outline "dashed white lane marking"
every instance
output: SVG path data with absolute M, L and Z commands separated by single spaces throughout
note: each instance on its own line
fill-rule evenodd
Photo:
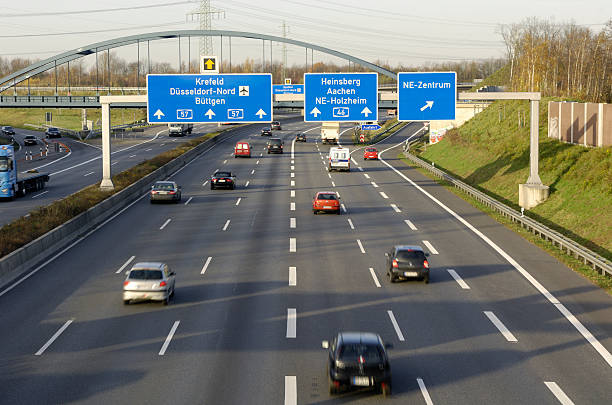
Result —
M 287 311 L 287 326 L 286 337 L 289 338 L 296 338 L 296 309 L 294 308 L 288 308 Z
M 328 176 L 331 180 L 331 177 L 332 179 L 331 174 L 327 173 Z
M 417 382 L 419 386 L 420 390 L 425 401 L 426 405 L 433 405 L 433 402 L 430 396 L 422 378 L 417 378 Z
M 260 162 L 258 159 L 256 162 L 256 164 L 257 166 Z
M 366 253 L 360 240 L 358 239 L 357 238 L 357 242 L 359 246 L 361 252 L 364 254 Z
M 291 160 L 291 164 L 294 164 L 295 161 L 293 160 Z
M 165 145 L 165 143 L 161 143 L 160 146 L 160 147 Z
M 388 315 L 392 323 L 397 335 L 399 340 L 402 341 L 404 341 L 405 340 L 403 335 L 396 320 L 392 311 L 391 310 L 387 310 Z
M 484 313 L 495 326 L 502 334 L 507 341 L 510 342 L 519 342 L 516 338 L 499 319 L 492 311 L 484 311 Z
M 295 173 L 293 172 L 291 172 L 290 177 L 293 178 L 295 177 Z
M 295 166 L 293 165 L 291 165 L 290 168 L 290 170 L 294 171 L 295 170 Z
M 448 272 L 455 280 L 460 286 L 463 289 L 470 289 L 469 285 L 464 281 L 454 269 L 447 269 Z
M 111 167 L 112 166 L 116 164 L 120 162 L 118 161 L 114 161 L 116 162 L 111 163 Z
M 45 194 L 49 192 L 48 190 L 43 192 L 42 192 L 31 197 L 33 199 Z
M 390 198 L 385 194 L 387 193 L 381 192 L 379 192 L 381 196 L 385 199 L 386 199 Z
M 379 187 L 375 182 L 371 182 L 371 183 L 374 188 L 378 188 Z
M 336 187 L 336 185 L 334 181 L 331 182 L 331 183 L 333 187 Z
M 289 251 L 292 252 L 296 252 L 297 249 L 296 244 L 296 238 L 289 238 Z
M 397 206 L 396 204 L 390 204 L 390 205 L 393 209 L 396 212 L 401 213 L 401 211 Z
M 563 405 L 574 405 L 574 403 L 563 391 L 555 382 L 544 382 L 544 383 L 547 387 L 555 396 L 559 402 Z
M 295 181 L 293 180 L 292 179 L 290 184 L 293 188 L 295 185 Z
M 222 230 L 225 231 L 226 231 L 230 223 L 230 219 L 228 219 L 225 224 Z
M 137 157 L 136 156 L 136 155 L 130 155 L 129 158 Z
M 190 197 L 189 198 L 184 204 L 184 205 L 188 205 L 190 201 L 191 202 L 193 198 L 193 197 L 194 196 Z
M 289 283 L 288 281 L 289 286 L 296 286 L 297 282 L 297 271 L 296 267 L 289 267 Z
M 296 376 L 285 376 L 285 392 L 284 405 L 297 405 L 297 385 Z
M 343 210 L 346 214 L 347 210 L 344 204 L 341 204 L 342 211 Z
M 381 288 L 381 285 L 375 272 L 373 268 L 370 267 L 369 270 L 372 277 L 376 286 L 376 287 Z
M 355 158 L 351 157 L 351 161 L 356 165 L 358 165 L 358 163 L 353 159 Z
M 262 157 L 263 155 L 263 153 L 259 153 L 261 154 L 258 156 Z
M 429 241 L 425 240 L 423 240 L 423 244 L 425 244 L 428 249 L 433 254 L 439 254 L 439 253 L 433 246 Z
M 238 198 L 235 204 L 237 207 L 240 203 L 242 198 Z
M 224 159 L 223 164 L 226 164 L 227 162 L 227 160 L 225 160 Z
M 93 174 L 94 174 L 93 170 L 92 172 L 90 172 L 86 174 L 82 175 L 85 177 L 89 176 Z
M 116 272 L 116 274 L 118 274 L 122 272 L 135 258 L 135 256 L 131 256 Z
M 251 175 L 253 175 L 255 173 L 255 169 L 254 169 L 251 171 Z
M 290 228 L 294 229 L 295 227 L 296 229 L 296 218 L 292 218 L 294 217 L 290 218 Z
M 38 356 L 42 355 L 47 348 L 58 338 L 73 321 L 74 320 L 69 320 L 64 323 L 48 341 L 34 354 Z
M 159 230 L 163 230 L 171 221 L 170 217 L 169 219 L 167 219 L 159 229 Z
M 349 226 L 352 227 L 350 228 L 354 230 L 355 228 L 351 219 L 349 217 L 347 220 L 349 224 Z
M 245 184 L 245 188 L 249 186 L 250 182 L 251 181 L 247 181 Z
M 363 173 L 363 174 L 366 179 L 370 179 L 370 177 L 367 173 Z
M 358 171 L 359 170 L 363 172 L 365 170 L 361 167 L 358 167 Z
M 153 148 L 149 148 L 145 149 L 145 151 L 151 151 L 152 149 Z
M 290 205 L 290 209 L 291 211 L 295 211 L 295 202 L 291 202 Z
M 409 220 L 404 220 L 404 221 L 411 229 L 416 231 L 417 230 L 418 230 L 416 226 Z
M 202 186 L 206 186 L 206 185 L 208 182 L 209 181 L 205 181 L 202 185 Z
M 295 197 L 295 190 L 291 190 L 290 193 L 290 197 L 293 198 Z
M 180 321 L 175 321 L 163 345 L 158 354 L 162 357 L 164 355 L 172 339 L 180 323 Z
M 205 274 L 206 271 L 212 259 L 212 257 L 208 257 L 206 261 L 201 270 L 201 274 Z

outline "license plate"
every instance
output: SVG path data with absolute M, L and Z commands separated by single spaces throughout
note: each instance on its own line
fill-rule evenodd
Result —
M 225 180 L 218 180 L 218 182 L 225 182 Z
M 356 376 L 352 377 L 352 385 L 359 386 L 369 386 L 370 384 L 370 378 L 366 376 Z
M 168 193 L 165 191 L 160 191 L 159 194 L 165 195 Z
M 414 276 L 412 277 L 418 276 L 418 273 L 416 272 L 404 272 L 404 276 Z
M 327 209 L 332 209 L 332 207 L 330 206 L 325 206 L 322 208 Z

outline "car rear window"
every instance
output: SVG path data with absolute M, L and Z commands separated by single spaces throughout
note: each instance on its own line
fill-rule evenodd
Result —
M 218 172 L 214 175 L 217 177 L 231 177 L 231 173 L 229 172 Z
M 278 139 L 270 139 L 269 142 L 270 145 L 280 145 L 282 144 L 282 140 Z
M 239 149 L 248 149 L 248 144 L 246 144 L 240 143 L 236 145 L 236 148 Z
M 175 187 L 171 184 L 155 184 L 154 187 L 155 190 L 173 190 L 174 188 Z
M 339 358 L 342 361 L 351 362 L 355 362 L 359 360 L 359 356 L 363 356 L 364 360 L 367 362 L 381 362 L 383 357 L 378 346 L 356 343 L 354 344 L 345 344 L 340 347 Z
M 317 198 L 317 199 L 324 200 L 337 200 L 337 196 L 334 194 L 319 194 Z
M 424 253 L 422 251 L 408 250 L 399 250 L 396 255 L 396 258 L 401 261 L 404 260 L 413 260 L 424 259 L 425 257 Z
M 129 276 L 130 279 L 141 280 L 158 280 L 163 278 L 163 275 L 161 270 L 131 270 Z

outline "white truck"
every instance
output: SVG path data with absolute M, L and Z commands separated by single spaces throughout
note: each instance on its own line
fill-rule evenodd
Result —
M 328 162 L 328 171 L 330 172 L 334 170 L 345 171 L 350 171 L 350 152 L 348 148 L 338 147 L 331 147 L 329 151 Z
M 169 122 L 168 127 L 169 136 L 183 136 L 187 133 L 191 134 L 193 129 L 193 124 L 181 123 L 170 123 Z
M 340 128 L 340 122 L 323 122 L 321 129 L 321 141 L 323 145 L 327 143 L 332 144 L 338 144 Z

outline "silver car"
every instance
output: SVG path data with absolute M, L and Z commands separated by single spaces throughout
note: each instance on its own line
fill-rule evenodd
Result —
M 136 264 L 127 272 L 127 276 L 123 284 L 123 301 L 126 306 L 132 301 L 143 301 L 147 300 L 158 301 L 163 301 L 164 305 L 169 305 L 170 298 L 174 298 L 175 284 L 175 273 L 171 271 L 167 264 L 159 262 L 141 262 Z
M 181 187 L 176 183 L 172 181 L 157 181 L 152 187 L 150 193 L 150 202 L 153 203 L 159 201 L 170 201 L 178 203 L 181 199 Z

